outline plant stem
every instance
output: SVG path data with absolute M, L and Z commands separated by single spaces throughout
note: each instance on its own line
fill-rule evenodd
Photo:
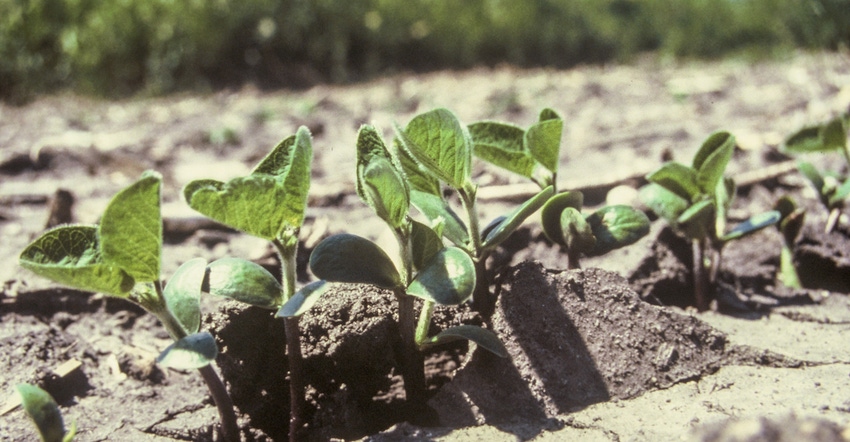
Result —
M 422 307 L 415 333 L 415 341 L 417 346 L 422 344 L 427 338 L 434 309 L 436 303 L 425 300 Z
M 567 270 L 574 269 L 581 269 L 580 258 L 580 252 L 567 250 L 566 254 L 567 258 L 567 262 L 566 267 Z
M 709 306 L 709 284 L 707 272 L 704 263 L 704 241 L 701 239 L 692 239 L 692 248 L 693 262 L 692 269 L 694 281 L 694 287 L 695 303 L 697 308 L 700 312 L 708 310 Z
M 289 441 L 294 442 L 298 440 L 298 434 L 304 423 L 304 415 L 306 407 L 306 400 L 304 396 L 305 384 L 303 376 L 303 358 L 300 340 L 299 317 L 291 317 L 284 320 L 290 380 L 290 402 Z M 273 241 L 278 253 L 281 262 L 282 294 L 282 303 L 286 302 L 295 294 L 296 276 L 297 230 L 284 233 L 281 239 Z
M 802 285 L 797 271 L 794 265 L 793 258 L 793 252 L 790 246 L 783 244 L 780 256 L 780 266 L 779 279 L 785 286 L 790 288 L 801 289 Z
M 472 302 L 472 308 L 487 317 L 492 313 L 495 302 L 491 297 L 489 291 L 489 283 L 486 270 L 486 254 L 482 252 L 482 246 L 479 223 L 476 205 L 475 189 L 462 188 L 457 190 L 467 215 L 467 223 L 468 235 L 470 239 L 471 256 L 475 264 L 476 278 L 476 285 L 473 293 Z
M 399 304 L 399 331 L 402 345 L 401 354 L 402 374 L 404 381 L 407 403 L 419 404 L 424 403 L 426 390 L 425 386 L 424 363 L 424 358 L 418 348 L 416 339 L 417 331 L 417 324 L 414 316 L 415 298 L 404 293 L 397 292 L 396 296 Z
M 240 440 L 239 429 L 232 401 L 223 383 L 211 364 L 198 369 L 209 390 L 220 416 L 222 437 L 229 442 L 236 442 Z M 176 341 L 187 336 L 187 332 L 167 307 L 162 292 L 162 284 L 157 280 L 154 284 L 157 299 L 146 298 L 143 307 L 159 319 L 171 337 Z

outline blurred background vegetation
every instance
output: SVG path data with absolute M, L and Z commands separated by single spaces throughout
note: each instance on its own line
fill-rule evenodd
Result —
M 626 61 L 646 51 L 673 57 L 771 56 L 797 49 L 847 50 L 850 45 L 850 0 L 343 0 L 0 0 L 0 99 L 19 103 L 39 94 L 68 89 L 112 98 L 136 94 L 161 94 L 181 90 L 202 90 L 251 82 L 263 87 L 301 87 L 324 81 L 341 82 L 354 81 L 393 71 L 465 67 L 506 62 L 521 66 L 567 67 L 580 63 Z

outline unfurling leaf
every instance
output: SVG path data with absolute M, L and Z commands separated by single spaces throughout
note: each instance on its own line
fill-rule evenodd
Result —
M 593 251 L 596 246 L 596 239 L 590 225 L 580 211 L 571 207 L 567 207 L 561 213 L 560 220 L 561 224 L 562 240 L 558 243 L 564 245 L 571 253 L 589 253 Z
M 592 253 L 596 255 L 601 255 L 613 250 L 632 244 L 649 233 L 650 221 L 644 213 L 631 207 L 623 205 L 605 206 L 587 217 L 587 221 L 596 239 L 596 243 Z
M 680 197 L 690 203 L 702 193 L 698 181 L 697 172 L 692 168 L 677 162 L 667 162 L 658 169 L 647 176 L 647 180 L 651 183 L 657 184 Z
M 181 324 L 186 332 L 190 334 L 198 332 L 200 324 L 200 299 L 202 288 L 206 274 L 207 261 L 202 258 L 194 258 L 182 264 L 169 280 L 163 291 L 163 296 L 169 310 Z
M 440 250 L 418 274 L 407 288 L 407 293 L 414 296 L 443 305 L 455 305 L 463 303 L 470 298 L 475 287 L 476 277 L 474 263 L 467 253 L 456 247 L 450 247 Z
M 410 203 L 410 194 L 406 182 L 400 173 L 388 159 L 377 157 L 368 164 L 358 178 L 367 203 L 375 210 L 376 214 L 393 228 L 398 228 L 404 224 L 408 215 Z
M 277 313 L 275 317 L 296 317 L 301 315 L 310 309 L 330 287 L 330 283 L 323 280 L 319 280 L 311 283 L 301 288 L 285 303 Z
M 446 329 L 435 336 L 430 338 L 424 343 L 420 344 L 420 348 L 424 349 L 459 340 L 464 339 L 474 342 L 480 347 L 496 355 L 504 358 L 510 356 L 504 345 L 492 331 L 477 326 L 469 325 L 461 325 Z
M 156 362 L 165 367 L 180 369 L 195 369 L 203 367 L 210 364 L 215 359 L 218 354 L 218 349 L 214 338 L 209 332 L 202 332 L 191 334 L 176 341 L 165 349 L 157 358 Z
M 497 166 L 518 174 L 527 178 L 531 178 L 536 164 L 535 160 L 524 146 L 524 130 L 514 125 L 495 122 L 479 122 L 471 124 L 468 128 L 474 144 L 474 154 L 483 160 Z
M 464 188 L 470 180 L 471 157 L 473 149 L 472 140 L 466 127 L 462 126 L 455 115 L 447 109 L 437 109 L 414 117 L 403 130 L 397 128 L 398 137 L 402 145 L 411 155 L 418 162 L 439 179 L 456 189 Z
M 413 190 L 411 192 L 411 204 L 423 214 L 428 219 L 432 226 L 439 224 L 443 224 L 443 236 L 456 245 L 460 247 L 466 247 L 469 241 L 468 231 L 465 224 L 449 205 L 441 196 Z
M 784 151 L 791 153 L 824 152 L 845 149 L 847 145 L 847 130 L 843 118 L 839 116 L 824 124 L 808 126 L 804 127 L 793 134 L 786 139 L 784 145 Z
M 651 183 L 639 189 L 639 199 L 655 213 L 666 220 L 673 226 L 681 214 L 689 207 L 690 203 L 685 199 L 673 192 L 655 183 Z
M 780 211 L 772 210 L 754 216 L 733 228 L 730 232 L 724 235 L 720 239 L 723 241 L 727 241 L 734 240 L 753 233 L 766 227 L 776 224 L 781 218 Z
M 310 258 L 310 269 L 317 278 L 332 282 L 341 282 L 371 284 L 383 288 L 394 289 L 399 287 L 401 283 L 401 278 L 392 261 L 380 247 L 365 238 L 350 234 L 338 234 L 327 238 L 319 243 L 313 251 Z
M 21 402 L 24 409 L 37 426 L 41 439 L 45 442 L 61 442 L 72 438 L 73 434 L 66 436 L 63 419 L 61 413 L 57 404 L 51 395 L 42 389 L 36 386 L 28 384 L 18 384 L 16 388 L 21 397 Z
M 426 225 L 416 221 L 411 222 L 411 235 L 412 263 L 415 269 L 420 270 L 432 259 L 434 255 L 444 247 L 443 242 L 440 236 L 437 232 Z
M 559 119 L 544 119 L 533 125 L 526 131 L 524 139 L 525 144 L 528 151 L 535 160 L 546 168 L 553 174 L 557 173 L 560 153 L 560 144 L 563 127 L 563 121 Z
M 701 239 L 706 238 L 711 234 L 710 228 L 715 220 L 715 205 L 713 200 L 703 200 L 691 206 L 680 215 L 676 221 L 675 225 L 690 239 Z
M 505 240 L 530 216 L 544 205 L 552 197 L 553 191 L 552 185 L 544 189 L 507 215 L 487 232 L 482 245 L 482 250 L 491 250 L 495 248 Z
M 114 196 L 103 213 L 98 230 L 102 258 L 105 263 L 119 267 L 134 278 L 136 282 L 146 282 L 159 281 L 160 271 L 162 240 L 162 223 L 160 205 L 161 176 L 157 173 L 148 171 L 144 173 L 141 179 Z
M 579 191 L 568 191 L 556 195 L 550 198 L 543 206 L 541 210 L 541 222 L 545 236 L 551 241 L 560 244 L 565 245 L 563 241 L 563 234 L 561 226 L 561 214 L 566 208 L 570 207 L 580 211 L 583 205 L 583 193 Z
M 84 290 L 104 293 L 116 296 L 127 297 L 135 284 L 134 278 L 116 266 L 107 264 L 103 260 L 98 243 L 96 226 L 66 225 L 49 230 L 22 250 L 19 260 L 21 266 L 39 275 L 68 286 Z
M 202 289 L 213 295 L 227 297 L 251 305 L 264 308 L 277 309 L 282 305 L 282 295 L 280 283 L 268 270 L 256 263 L 240 258 L 225 257 L 212 262 L 207 267 L 207 279 Z
M 695 156 L 693 163 L 693 167 L 697 172 L 697 182 L 702 193 L 710 194 L 714 192 L 723 175 L 728 164 L 731 159 L 736 144 L 734 136 L 727 132 L 718 132 L 711 135 L 703 144 Z

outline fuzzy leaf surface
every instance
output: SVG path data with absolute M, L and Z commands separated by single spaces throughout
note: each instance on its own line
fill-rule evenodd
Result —
M 431 260 L 416 276 L 407 289 L 408 294 L 443 305 L 457 305 L 463 303 L 471 297 L 475 286 L 476 278 L 474 263 L 467 253 L 456 247 L 448 247 L 439 251 Z
M 492 331 L 473 325 L 461 325 L 446 329 L 435 336 L 428 339 L 421 347 L 424 349 L 459 340 L 464 339 L 474 342 L 480 347 L 496 355 L 504 358 L 510 356 L 504 345 Z
M 319 280 L 311 283 L 301 288 L 285 303 L 277 313 L 275 317 L 295 317 L 300 316 L 311 308 L 330 287 L 330 283 L 323 280 Z
M 600 256 L 611 251 L 634 243 L 649 233 L 650 222 L 647 216 L 641 211 L 625 205 L 605 206 L 587 217 L 587 221 L 596 239 L 596 244 L 592 253 Z
M 312 253 L 310 259 L 310 268 L 315 276 L 326 281 L 369 284 L 384 288 L 393 289 L 398 288 L 401 284 L 401 278 L 392 261 L 382 249 L 372 242 L 364 238 L 350 234 L 338 234 L 327 238 L 318 244 Z
M 554 191 L 551 185 L 541 191 L 508 214 L 505 218 L 491 229 L 489 231 L 484 239 L 482 246 L 483 250 L 491 250 L 495 248 L 505 240 L 530 216 L 544 205 L 552 196 Z
M 674 193 L 680 197 L 690 202 L 696 198 L 702 193 L 697 180 L 697 172 L 692 168 L 677 162 L 667 162 L 658 169 L 647 176 L 647 180 L 651 183 L 657 184 Z
M 206 274 L 207 261 L 202 258 L 194 258 L 182 264 L 169 280 L 163 291 L 166 304 L 169 310 L 181 324 L 186 332 L 190 334 L 198 332 L 200 325 L 200 300 L 202 288 Z
M 363 187 L 363 183 L 362 178 L 367 167 L 374 159 L 382 158 L 391 162 L 391 157 L 381 136 L 373 126 L 369 125 L 362 125 L 358 132 L 356 146 L 357 157 L 356 170 L 356 190 L 358 194 L 365 202 L 370 203 Z
M 411 204 L 425 216 L 432 225 L 443 224 L 443 235 L 453 243 L 461 247 L 466 247 L 469 241 L 468 231 L 465 224 L 456 213 L 441 196 L 414 190 L 411 191 Z
M 462 126 L 455 115 L 451 111 L 441 108 L 418 115 L 411 120 L 403 131 L 398 131 L 399 138 L 413 158 L 442 181 L 457 189 L 465 187 L 470 177 L 471 157 L 473 149 L 472 140 L 466 127 Z
M 159 280 L 162 242 L 162 223 L 160 205 L 161 176 L 154 172 L 145 172 L 140 180 L 124 189 L 114 196 L 103 213 L 99 227 L 100 248 L 104 262 L 118 267 L 134 278 L 136 282 L 150 282 Z
M 203 367 L 214 361 L 218 353 L 218 349 L 214 338 L 209 332 L 202 332 L 189 335 L 176 341 L 170 345 L 157 357 L 156 362 L 165 367 L 180 369 L 195 369 Z
M 566 208 L 570 207 L 580 211 L 583 206 L 583 193 L 579 191 L 566 191 L 553 196 L 544 204 L 541 210 L 541 222 L 545 236 L 552 242 L 563 245 L 563 234 L 561 226 L 561 214 Z
M 64 440 L 66 435 L 62 416 L 57 404 L 51 395 L 44 390 L 36 386 L 28 384 L 18 384 L 16 388 L 21 397 L 22 405 L 25 411 L 35 423 L 43 442 L 60 442 Z
M 134 278 L 116 266 L 107 264 L 103 260 L 98 243 L 96 226 L 67 225 L 57 227 L 44 233 L 22 251 L 19 260 L 21 266 L 39 275 L 68 286 L 84 290 L 104 293 L 116 296 L 126 297 L 135 284 Z
M 411 155 L 407 150 L 403 148 L 400 140 L 397 136 L 394 140 L 394 151 L 408 182 L 411 191 L 417 191 L 430 194 L 437 196 L 441 196 L 441 187 L 438 179 L 424 169 Z
M 282 305 L 282 288 L 277 279 L 267 270 L 258 264 L 241 258 L 225 257 L 212 262 L 207 267 L 207 279 L 203 289 L 212 295 L 227 297 L 247 304 L 263 308 L 276 309 Z
M 517 126 L 495 122 L 479 122 L 471 124 L 468 128 L 473 141 L 475 155 L 485 161 L 525 177 L 530 178 L 537 162 L 525 148 L 524 141 L 525 131 Z
M 432 259 L 435 254 L 444 247 L 443 242 L 439 234 L 428 226 L 414 220 L 411 224 L 411 249 L 414 269 L 420 270 Z
M 358 180 L 367 202 L 373 209 L 377 215 L 394 228 L 398 228 L 407 220 L 410 204 L 410 193 L 406 182 L 401 174 L 387 158 L 376 157 L 367 165 Z
M 533 158 L 547 169 L 554 174 L 558 171 L 560 148 L 560 144 L 563 128 L 563 121 L 559 119 L 549 119 L 540 121 L 529 128 L 526 132 L 524 138 L 524 143 Z

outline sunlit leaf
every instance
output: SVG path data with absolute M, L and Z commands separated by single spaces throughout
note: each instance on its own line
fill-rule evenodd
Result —
M 541 210 L 541 222 L 545 236 L 551 241 L 560 244 L 564 245 L 563 234 L 561 227 L 561 214 L 565 208 L 570 207 L 580 211 L 583 205 L 583 193 L 579 191 L 570 191 L 560 193 L 550 198 L 543 206 Z
M 430 338 L 424 343 L 420 344 L 420 348 L 424 349 L 459 340 L 464 339 L 474 342 L 480 347 L 500 357 L 507 357 L 510 355 L 504 345 L 492 331 L 477 326 L 469 325 L 461 325 L 446 329 L 435 336 Z
M 482 250 L 492 250 L 505 240 L 530 216 L 544 205 L 553 195 L 553 188 L 549 186 L 525 202 L 510 213 L 486 234 L 482 246 Z
M 827 150 L 844 150 L 847 146 L 847 129 L 843 120 L 841 117 L 836 117 L 827 123 L 823 128 L 820 136 L 824 145 Z
M 468 231 L 466 225 L 442 197 L 438 195 L 411 190 L 411 204 L 423 214 L 428 219 L 432 226 L 438 223 L 443 224 L 443 235 L 453 243 L 461 247 L 466 247 L 469 241 Z
M 416 276 L 407 289 L 408 294 L 443 305 L 455 305 L 463 303 L 471 297 L 475 286 L 476 278 L 474 263 L 467 253 L 457 247 L 449 247 L 440 250 Z
M 194 258 L 182 264 L 169 280 L 163 291 L 163 295 L 169 310 L 178 320 L 188 334 L 195 333 L 199 330 L 200 322 L 200 299 L 202 288 L 206 274 L 207 261 L 202 258 Z
M 99 238 L 102 258 L 105 263 L 119 267 L 134 278 L 136 282 L 145 282 L 158 281 L 160 277 L 162 238 L 162 223 L 160 205 L 161 176 L 157 173 L 148 171 L 144 173 L 141 179 L 118 193 L 112 199 L 103 213 L 99 227 Z
M 640 201 L 658 215 L 674 225 L 679 217 L 690 205 L 689 201 L 673 192 L 657 184 L 651 183 L 639 189 L 639 197 Z
M 471 157 L 473 148 L 471 138 L 466 127 L 462 126 L 455 115 L 449 110 L 441 108 L 418 115 L 402 130 L 397 130 L 400 141 L 413 158 L 442 181 L 457 189 L 463 188 L 468 182 L 470 177 Z
M 824 151 L 828 149 L 822 142 L 821 136 L 822 125 L 815 125 L 802 128 L 791 135 L 785 140 L 783 150 L 790 153 L 800 153 Z
M 22 405 L 24 409 L 37 426 L 42 441 L 47 442 L 60 442 L 64 440 L 66 435 L 63 419 L 61 413 L 57 404 L 51 395 L 42 389 L 36 386 L 28 384 L 18 384 L 16 388 L 21 397 Z
M 734 240 L 753 233 L 766 227 L 776 224 L 781 218 L 781 213 L 775 210 L 771 210 L 754 216 L 742 223 L 736 226 L 729 232 L 719 238 L 723 241 L 727 241 Z
M 704 200 L 692 205 L 679 216 L 675 224 L 687 237 L 694 239 L 699 239 L 706 238 L 709 234 L 710 228 L 714 220 L 715 208 L 714 200 Z
M 428 172 L 412 157 L 408 151 L 401 146 L 401 142 L 397 136 L 393 141 L 394 148 L 394 152 L 400 164 L 411 190 L 429 194 L 437 196 L 441 196 L 441 187 L 438 179 Z
M 563 121 L 559 119 L 548 119 L 540 121 L 532 126 L 526 131 L 524 139 L 525 145 L 533 158 L 551 172 L 556 173 L 558 169 L 560 150 L 560 145 L 563 128 Z
M 288 169 L 292 161 L 292 157 L 293 149 L 296 143 L 296 136 L 292 135 L 282 140 L 263 158 L 251 172 L 253 174 L 261 174 L 277 176 L 284 175 Z
M 690 203 L 702 193 L 697 180 L 697 174 L 694 169 L 677 162 L 667 162 L 658 169 L 647 176 L 647 180 L 651 183 L 657 184 L 674 193 Z
M 413 265 L 415 269 L 420 270 L 431 260 L 436 253 L 444 247 L 443 242 L 439 234 L 426 225 L 414 220 L 411 225 L 411 242 Z
M 392 261 L 380 247 L 365 238 L 349 234 L 338 234 L 327 238 L 318 244 L 311 254 L 310 261 L 310 268 L 315 276 L 326 281 L 370 284 L 380 287 L 391 289 L 398 288 L 401 283 L 401 278 Z
M 650 221 L 643 212 L 626 205 L 615 205 L 603 207 L 586 218 L 596 240 L 595 246 L 592 253 L 596 255 L 601 255 L 613 250 L 632 244 L 649 233 Z
M 392 163 L 386 158 L 376 157 L 366 166 L 358 180 L 361 184 L 361 188 L 369 205 L 375 210 L 376 214 L 394 228 L 401 226 L 407 219 L 410 203 L 410 196 L 406 181 Z
M 525 148 L 523 139 L 525 134 L 524 130 L 516 126 L 508 124 L 495 122 L 479 122 L 470 125 L 468 129 L 473 141 L 475 155 L 485 161 L 525 177 L 530 178 L 537 162 Z
M 711 135 L 703 144 L 694 159 L 693 167 L 697 172 L 697 182 L 702 193 L 710 194 L 714 192 L 719 182 L 722 178 L 726 168 L 734 153 L 735 143 L 735 138 L 729 132 L 718 132 Z
M 241 258 L 225 257 L 212 262 L 207 267 L 207 280 L 202 289 L 213 295 L 227 297 L 247 304 L 264 308 L 277 309 L 282 305 L 282 288 L 277 279 L 267 270 L 258 264 Z
M 104 293 L 112 295 L 126 297 L 135 284 L 134 278 L 116 266 L 107 264 L 103 261 L 98 244 L 97 226 L 67 225 L 48 230 L 22 251 L 19 260 L 21 266 L 39 275 L 68 286 L 84 290 Z
M 277 313 L 275 317 L 295 317 L 300 316 L 311 308 L 330 287 L 330 283 L 323 280 L 319 280 L 311 283 L 301 288 L 285 303 Z
M 191 334 L 176 341 L 165 349 L 157 358 L 156 362 L 162 366 L 178 369 L 195 369 L 203 367 L 210 364 L 215 359 L 218 354 L 218 349 L 214 338 L 209 332 L 202 332 Z

